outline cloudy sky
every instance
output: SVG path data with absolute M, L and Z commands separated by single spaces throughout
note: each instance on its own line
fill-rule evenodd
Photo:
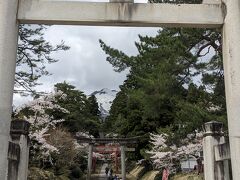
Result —
M 138 34 L 153 36 L 157 33 L 158 28 L 112 27 L 77 26 L 50 26 L 45 33 L 45 38 L 53 44 L 57 44 L 63 40 L 66 45 L 70 46 L 70 50 L 53 54 L 53 57 L 60 60 L 58 62 L 47 66 L 48 70 L 53 75 L 39 79 L 41 80 L 42 85 L 35 88 L 39 91 L 49 92 L 53 90 L 53 85 L 59 82 L 63 82 L 64 80 L 76 86 L 79 90 L 83 91 L 87 94 L 89 94 L 96 90 L 99 90 L 103 88 L 118 89 L 118 86 L 124 82 L 127 72 L 119 73 L 114 72 L 112 67 L 106 60 L 106 56 L 100 47 L 99 43 L 99 39 L 101 39 L 107 44 L 124 52 L 129 55 L 135 55 L 137 52 L 134 42 L 138 40 Z M 14 105 L 18 105 L 31 99 L 30 97 L 26 98 L 15 94 L 14 99 Z M 136 0 L 134 1 L 143 3 L 147 0 Z M 100 0 L 105 1 L 107 0 Z

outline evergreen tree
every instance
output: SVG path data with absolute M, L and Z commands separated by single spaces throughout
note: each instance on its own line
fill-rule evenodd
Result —
M 226 110 L 224 93 L 222 56 L 221 53 L 221 36 L 219 30 L 200 29 L 170 28 L 162 28 L 155 37 L 139 36 L 140 42 L 136 43 L 138 51 L 138 55 L 134 56 L 128 56 L 123 52 L 110 47 L 100 40 L 100 44 L 102 48 L 108 56 L 107 61 L 111 63 L 115 71 L 120 72 L 129 67 L 130 71 L 124 84 L 120 87 L 121 91 L 117 96 L 113 103 L 107 123 L 113 127 L 108 129 L 116 129 L 118 133 L 124 136 L 142 135 L 145 136 L 150 132 L 164 131 L 170 133 L 174 133 L 172 140 L 177 144 L 179 140 L 200 127 L 204 122 L 212 120 L 218 120 L 226 122 Z M 143 141 L 142 147 L 147 147 L 147 141 Z M 194 1 L 187 1 L 189 3 Z
M 95 137 L 99 137 L 99 132 L 102 132 L 102 127 L 100 115 L 101 112 L 100 112 L 97 100 L 95 96 L 94 95 L 90 95 L 92 96 L 88 97 L 87 102 L 88 102 L 87 107 L 88 112 L 89 112 L 87 116 L 88 116 L 88 119 L 91 119 L 91 124 L 89 124 L 89 132 Z
M 98 103 L 96 97 L 94 95 L 90 95 L 92 96 L 88 97 L 88 108 L 91 115 L 94 116 L 99 117 L 100 115 L 100 113 Z
M 57 45 L 51 45 L 44 37 L 44 32 L 47 26 L 39 25 L 19 25 L 19 36 L 17 56 L 16 64 L 15 83 L 15 93 L 21 93 L 21 95 L 36 94 L 35 90 L 33 89 L 36 85 L 40 85 L 38 81 L 40 77 L 50 75 L 46 68 L 46 64 L 54 63 L 58 61 L 51 56 L 53 52 L 57 52 L 63 50 L 67 50 L 70 48 L 64 44 L 63 40 Z
M 92 98 L 89 99 L 92 101 L 89 101 L 85 94 L 82 92 L 78 90 L 76 90 L 74 86 L 69 84 L 65 82 L 62 83 L 58 83 L 54 86 L 57 90 L 58 91 L 62 91 L 65 95 L 66 93 L 66 98 L 64 99 L 60 99 L 59 98 L 58 103 L 70 112 L 64 116 L 65 122 L 63 122 L 65 126 L 69 129 L 70 132 L 74 133 L 79 131 L 84 132 L 88 132 L 92 135 L 97 136 L 99 135 L 98 131 L 99 131 L 100 122 L 98 117 L 98 113 L 96 109 L 99 107 L 95 105 L 96 99 Z

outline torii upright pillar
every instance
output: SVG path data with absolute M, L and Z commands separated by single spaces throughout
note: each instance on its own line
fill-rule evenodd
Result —
M 229 133 L 230 146 L 233 180 L 240 180 L 240 118 L 239 114 L 240 110 L 240 0 L 224 0 L 224 9 L 226 15 L 223 28 L 223 53 L 224 67 L 225 83 L 225 87 L 227 106 L 228 123 Z
M 87 180 L 90 180 L 91 179 L 92 167 L 93 153 L 93 144 L 91 143 L 89 143 L 89 147 L 88 162 L 87 176 Z
M 17 12 L 18 0 L 1 0 L 0 3 L 0 154 L 1 152 L 0 159 L 0 179 L 5 180 L 7 177 L 7 169 L 8 165 L 7 161 L 8 147 L 10 135 L 10 128 L 12 108 L 12 101 L 13 93 L 14 79 L 16 59 L 17 40 L 18 34 L 18 24 L 16 18 Z
M 126 172 L 125 157 L 125 145 L 121 144 L 121 148 L 120 146 L 121 152 L 121 170 L 122 180 L 126 180 Z

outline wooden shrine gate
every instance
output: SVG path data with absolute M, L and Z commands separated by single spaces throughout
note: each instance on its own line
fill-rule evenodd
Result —
M 126 180 L 126 173 L 125 156 L 125 152 L 128 151 L 133 151 L 136 149 L 132 148 L 127 148 L 127 146 L 131 146 L 138 143 L 138 139 L 141 137 L 123 138 L 90 138 L 80 137 L 76 137 L 76 138 L 78 141 L 78 143 L 88 143 L 89 145 L 88 164 L 88 169 L 87 180 L 90 180 L 91 178 L 91 174 L 93 159 L 93 152 L 95 149 L 95 152 L 107 153 L 114 152 L 115 154 L 115 164 L 117 168 L 117 161 L 118 153 L 120 154 L 121 158 L 121 175 L 123 180 Z M 108 145 L 110 144 L 116 144 L 114 145 Z

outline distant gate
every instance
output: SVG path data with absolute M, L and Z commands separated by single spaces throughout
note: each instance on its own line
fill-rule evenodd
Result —
M 115 164 L 117 171 L 118 169 L 118 156 L 121 155 L 121 171 L 122 179 L 125 180 L 126 180 L 126 175 L 125 156 L 125 151 L 135 151 L 135 148 L 126 148 L 127 144 L 131 146 L 138 143 L 138 139 L 141 137 L 123 138 L 92 138 L 80 137 L 76 137 L 79 143 L 88 143 L 89 145 L 88 165 L 88 172 L 87 179 L 90 180 L 91 178 L 91 174 L 93 158 L 93 151 L 98 152 L 104 154 L 114 153 L 115 160 Z

